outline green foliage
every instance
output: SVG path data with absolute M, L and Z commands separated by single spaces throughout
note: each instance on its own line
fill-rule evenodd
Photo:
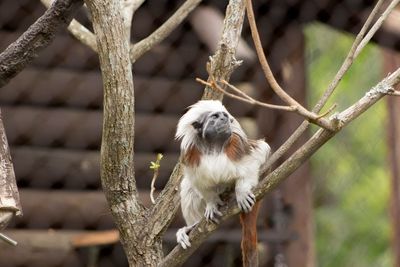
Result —
M 327 267 L 348 267 L 391 266 L 390 239 L 390 227 L 388 215 L 389 179 L 388 167 L 386 161 L 386 116 L 385 103 L 381 101 L 323 147 L 311 160 L 312 171 L 315 182 L 315 211 L 318 266 Z M 319 24 L 312 24 L 306 28 L 309 101 L 311 105 L 315 104 L 322 93 L 327 87 L 340 67 L 350 48 L 354 37 L 340 33 Z M 364 50 L 341 82 L 332 99 L 325 107 L 329 107 L 334 103 L 338 104 L 337 111 L 341 111 L 353 103 L 382 78 L 382 54 L 375 45 L 369 45 Z

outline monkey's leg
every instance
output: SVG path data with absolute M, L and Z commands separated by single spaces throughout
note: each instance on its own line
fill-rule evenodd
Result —
M 203 198 L 206 204 L 205 211 L 204 215 L 207 221 L 211 221 L 215 223 L 219 223 L 217 216 L 222 216 L 222 214 L 218 209 L 218 205 L 222 205 L 223 203 L 218 194 L 215 190 L 205 190 L 201 192 Z
M 191 242 L 190 244 L 188 233 L 199 223 L 197 222 L 192 225 L 183 227 L 178 230 L 176 234 L 177 240 L 177 241 L 182 247 L 184 249 L 191 246 Z

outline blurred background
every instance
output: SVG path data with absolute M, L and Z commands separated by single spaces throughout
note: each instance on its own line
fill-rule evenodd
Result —
M 0 104 L 19 189 L 24 216 L 16 219 L 5 233 L 20 243 L 16 248 L 0 242 L 0 266 L 10 267 L 37 266 L 128 266 L 100 186 L 99 163 L 102 120 L 102 84 L 97 55 L 74 38 L 66 30 L 59 33 L 54 42 L 40 54 L 38 58 L 0 91 Z M 260 266 L 350 266 L 355 267 L 400 265 L 400 227 L 399 165 L 400 160 L 399 129 L 400 100 L 392 98 L 377 104 L 318 151 L 312 158 L 277 189 L 264 198 L 258 223 L 259 234 Z M 136 112 L 135 169 L 137 182 L 143 202 L 150 206 L 149 194 L 152 172 L 148 167 L 159 152 L 164 154 L 156 187 L 162 190 L 179 156 L 179 144 L 173 140 L 176 124 L 186 107 L 197 101 L 202 95 L 202 86 L 194 81 L 196 77 L 207 79 L 205 64 L 216 48 L 227 1 L 203 1 L 190 17 L 163 42 L 133 64 Z M 373 0 L 264 0 L 253 2 L 262 41 L 275 75 L 287 92 L 304 105 L 312 107 L 327 87 L 342 63 L 354 39 L 374 4 Z M 400 64 L 396 51 L 400 49 L 399 14 L 395 11 L 357 60 L 342 81 L 327 108 L 337 103 L 336 111 L 343 111 Z M 275 151 L 303 120 L 299 116 L 255 107 L 226 98 L 224 102 L 233 115 L 237 117 L 252 138 L 265 138 Z M 240 266 L 240 228 L 237 217 L 227 222 L 193 255 L 185 266 Z M 236 56 L 244 62 L 232 75 L 231 83 L 259 100 L 271 103 L 281 103 L 266 84 L 253 49 L 249 28 L 245 22 L 242 41 Z M 27 29 L 46 10 L 39 0 L 0 0 L 0 52 Z M 165 21 L 183 1 L 147 0 L 133 17 L 132 42 L 137 42 L 147 36 Z M 166 252 L 175 246 L 175 231 L 184 224 L 179 213 L 164 237 Z M 91 29 L 86 13 L 83 9 L 75 18 Z M 317 129 L 311 128 L 308 137 Z

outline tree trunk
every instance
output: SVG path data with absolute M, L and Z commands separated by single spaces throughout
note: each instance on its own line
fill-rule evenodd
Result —
M 93 19 L 93 25 L 96 36 L 104 89 L 104 106 L 101 154 L 101 175 L 102 185 L 112 214 L 120 233 L 120 238 L 129 262 L 130 266 L 156 266 L 163 256 L 161 238 L 151 238 L 150 232 L 152 228 L 148 226 L 146 210 L 139 201 L 134 174 L 134 91 L 131 67 L 129 56 L 129 43 L 123 21 L 122 8 L 122 2 L 117 0 L 95 0 L 86 2 Z

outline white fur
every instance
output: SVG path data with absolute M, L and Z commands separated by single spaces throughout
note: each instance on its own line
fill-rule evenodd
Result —
M 186 222 L 187 226 L 180 229 L 177 233 L 177 241 L 181 244 L 183 248 L 190 246 L 189 238 L 187 234 L 200 219 L 204 216 L 210 220 L 217 221 L 216 215 L 221 215 L 218 209 L 218 205 L 223 203 L 218 196 L 230 186 L 235 185 L 236 198 L 239 206 L 244 212 L 249 212 L 255 202 L 254 196 L 251 190 L 258 182 L 260 166 L 264 163 L 270 152 L 270 147 L 264 140 L 257 140 L 255 147 L 251 149 L 250 154 L 245 156 L 238 161 L 232 162 L 225 153 L 218 153 L 202 155 L 198 166 L 184 166 L 183 173 L 183 179 L 181 183 L 181 206 L 183 215 Z M 228 113 L 233 120 L 231 124 L 232 131 L 238 134 L 246 140 L 246 136 L 236 119 L 229 114 L 224 106 L 218 101 L 206 100 L 202 100 L 193 105 L 189 111 L 180 119 L 177 129 L 176 138 L 182 140 L 181 148 L 183 152 L 191 146 L 196 135 L 192 123 L 205 112 L 214 112 L 223 111 Z

